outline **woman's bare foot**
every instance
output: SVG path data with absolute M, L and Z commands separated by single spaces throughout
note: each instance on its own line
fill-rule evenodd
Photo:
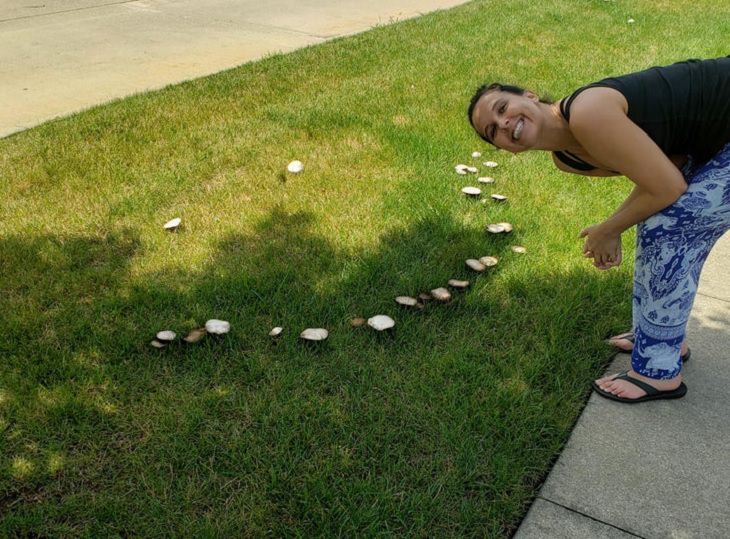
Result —
M 608 344 L 609 344 L 620 350 L 627 352 L 632 352 L 634 345 L 634 333 L 631 331 L 623 333 L 611 337 L 607 339 Z M 682 343 L 680 351 L 680 355 L 683 356 L 688 352 L 688 344 L 685 339 Z
M 642 397 L 647 394 L 644 390 L 633 384 L 624 380 L 613 380 L 614 374 L 595 380 L 596 384 L 603 390 L 623 398 L 634 399 Z M 627 372 L 630 377 L 644 382 L 661 391 L 670 391 L 676 389 L 682 383 L 683 377 L 681 373 L 674 378 L 667 380 L 659 380 L 646 377 L 639 374 L 632 370 Z

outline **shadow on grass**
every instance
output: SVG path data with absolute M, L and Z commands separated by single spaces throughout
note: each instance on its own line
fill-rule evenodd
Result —
M 317 534 L 394 531 L 406 534 L 507 534 L 515 526 L 583 404 L 590 376 L 598 372 L 605 353 L 599 337 L 627 312 L 615 299 L 629 293 L 622 275 L 601 275 L 585 267 L 536 276 L 527 257 L 510 252 L 515 236 L 488 237 L 480 230 L 465 230 L 443 214 L 385 235 L 372 253 L 346 254 L 317 233 L 315 216 L 306 212 L 291 213 L 278 207 L 250 234 L 233 234 L 221 240 L 203 272 L 169 269 L 128 284 L 127 269 L 139 243 L 128 231 L 103 238 L 5 238 L 0 246 L 7 284 L 2 307 L 15 315 L 5 321 L 3 349 L 11 355 L 1 410 L 6 425 L 1 507 L 14 509 L 2 526 L 9 533 L 114 533 L 147 535 L 164 528 L 174 533 Z M 209 318 L 231 320 L 233 332 L 223 339 L 208 338 L 198 346 L 155 352 L 146 343 L 162 326 L 184 332 Z M 473 287 L 446 305 L 431 305 L 421 312 L 399 311 L 392 298 L 441 286 L 450 278 L 470 278 Z M 399 324 L 390 336 L 348 326 L 350 317 L 390 313 Z M 477 278 L 462 265 L 466 256 L 501 256 L 501 264 Z M 303 327 L 325 327 L 332 332 L 327 345 L 311 348 L 297 341 Z M 284 336 L 274 343 L 266 334 L 276 324 L 286 328 Z

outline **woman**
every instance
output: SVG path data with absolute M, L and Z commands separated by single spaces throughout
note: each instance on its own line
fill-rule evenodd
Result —
M 601 270 L 621 264 L 621 233 L 638 223 L 633 298 L 633 331 L 629 342 L 613 341 L 628 348 L 633 343 L 631 370 L 596 380 L 592 385 L 600 395 L 629 404 L 654 399 L 683 397 L 686 391 L 681 372 L 682 360 L 689 356 L 684 336 L 702 265 L 715 242 L 730 226 L 730 57 L 708 60 L 691 60 L 606 79 L 584 86 L 557 103 L 542 102 L 533 92 L 497 83 L 479 88 L 468 109 L 470 124 L 483 139 L 497 147 L 514 153 L 530 150 L 552 150 L 554 164 L 562 171 L 591 176 L 624 175 L 635 183 L 633 191 L 606 221 L 585 228 L 579 235 L 585 238 L 583 252 Z

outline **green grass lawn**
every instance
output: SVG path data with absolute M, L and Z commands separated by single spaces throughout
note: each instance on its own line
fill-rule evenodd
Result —
M 508 536 L 519 524 L 586 402 L 591 380 L 605 369 L 609 351 L 601 338 L 629 326 L 633 233 L 623 239 L 627 264 L 601 273 L 580 256 L 579 229 L 605 218 L 631 189 L 626 179 L 590 179 L 558 173 L 547 155 L 513 155 L 489 150 L 471 131 L 464 112 L 475 87 L 490 80 L 519 83 L 556 98 L 601 77 L 683 59 L 729 54 L 730 4 L 716 1 L 482 1 L 251 64 L 210 77 L 119 101 L 0 140 L 0 535 L 53 536 Z M 158 329 L 186 331 L 211 318 L 230 320 L 230 336 L 156 352 L 147 345 Z M 484 190 L 508 195 L 505 205 L 467 200 L 458 191 L 474 179 L 455 175 L 454 164 L 498 160 L 495 185 Z M 394 305 L 394 297 L 442 286 L 451 277 L 472 279 L 472 287 L 448 304 L 410 313 Z M 389 337 L 348 325 L 351 317 L 389 313 L 398 323 Z M 305 347 L 296 338 L 304 327 L 327 327 L 332 335 L 325 346 Z M 478 277 L 463 266 L 466 257 L 500 256 L 500 264 Z M 515 224 L 511 235 L 487 236 L 484 226 L 504 220 Z M 184 220 L 179 233 L 165 233 L 161 225 L 177 215 Z M 306 163 L 303 175 L 282 174 L 292 158 Z M 276 324 L 286 328 L 281 340 L 272 344 L 267 333 Z M 524 256 L 509 250 L 514 243 L 528 247 Z

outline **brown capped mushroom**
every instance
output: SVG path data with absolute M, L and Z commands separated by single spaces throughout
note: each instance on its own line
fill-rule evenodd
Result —
M 197 328 L 190 331 L 183 339 L 183 341 L 189 344 L 193 344 L 198 342 L 203 339 L 207 332 L 206 332 L 205 328 Z
M 497 265 L 498 261 L 498 258 L 493 256 L 484 256 L 479 259 L 479 262 L 483 264 L 486 267 L 491 267 Z
M 467 259 L 465 262 L 468 267 L 473 270 L 477 272 L 483 272 L 486 268 L 479 260 L 475 259 Z

